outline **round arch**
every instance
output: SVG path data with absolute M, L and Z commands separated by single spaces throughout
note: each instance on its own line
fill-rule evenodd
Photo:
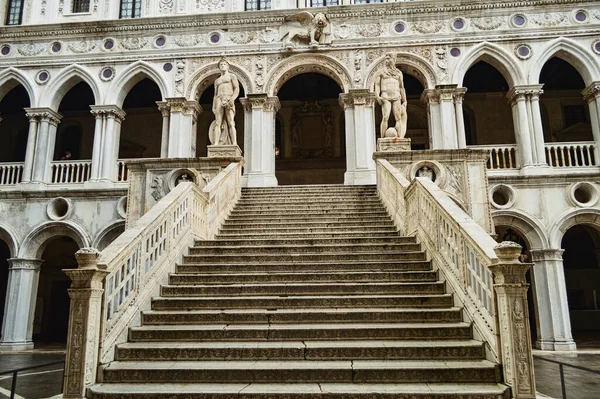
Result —
M 507 226 L 517 231 L 526 238 L 531 247 L 530 250 L 535 250 L 549 248 L 549 242 L 544 230 L 541 225 L 530 216 L 519 212 L 506 210 L 492 212 L 492 216 L 494 225 L 498 225 Z
M 428 61 L 421 57 L 414 54 L 406 53 L 395 53 L 395 64 L 398 65 L 406 66 L 406 69 L 402 68 L 402 72 L 410 75 L 416 78 L 423 85 L 424 89 L 433 89 L 437 83 L 435 71 L 430 66 Z M 375 85 L 375 79 L 385 65 L 386 54 L 373 62 L 371 66 L 367 69 L 364 89 L 365 88 L 373 90 Z
M 562 37 L 550 42 L 543 50 L 538 52 L 537 55 L 532 58 L 530 63 L 531 67 L 528 77 L 529 84 L 539 84 L 539 80 L 542 69 L 548 60 L 554 57 L 560 58 L 572 65 L 582 77 L 587 86 L 600 79 L 600 72 L 597 63 L 583 47 L 579 44 L 570 39 Z
M 46 245 L 50 240 L 59 236 L 66 236 L 74 240 L 80 248 L 89 247 L 91 241 L 85 230 L 77 224 L 71 221 L 55 221 L 44 223 L 38 226 L 31 231 L 24 240 L 19 252 L 19 258 L 34 259 L 39 259 L 44 251 Z
M 486 62 L 498 70 L 503 76 L 509 85 L 511 87 L 522 84 L 525 80 L 523 74 L 522 68 L 517 63 L 513 56 L 500 46 L 487 42 L 483 42 L 471 48 L 464 55 L 455 67 L 452 76 L 451 82 L 462 88 L 464 78 L 469 69 L 475 64 L 480 61 Z
M 10 226 L 0 222 L 0 239 L 5 242 L 10 249 L 11 257 L 15 257 L 18 252 L 19 247 L 20 243 L 20 239 L 17 232 Z
M 161 74 L 149 63 L 142 61 L 138 61 L 126 67 L 123 71 L 119 73 L 119 77 L 112 82 L 107 93 L 106 104 L 116 105 L 121 108 L 125 99 L 132 88 L 138 83 L 144 79 L 148 79 L 154 82 L 159 88 L 163 100 L 168 96 L 169 90 L 169 86 Z
M 553 226 L 550 232 L 549 241 L 551 248 L 561 248 L 562 239 L 567 230 L 576 225 L 587 225 L 595 228 L 600 232 L 600 209 L 587 208 L 589 209 L 581 209 L 566 211 L 559 215 L 552 224 Z
M 63 98 L 71 88 L 80 82 L 85 82 L 90 88 L 94 96 L 95 104 L 101 104 L 102 100 L 98 83 L 95 77 L 84 67 L 77 64 L 73 64 L 62 70 L 57 77 L 45 90 L 40 101 L 40 105 L 47 106 L 53 110 L 57 111 Z
M 220 74 L 218 66 L 218 60 L 196 71 L 192 77 L 186 93 L 186 98 L 198 101 L 200 98 L 202 92 L 215 81 Z M 227 60 L 229 64 L 231 73 L 236 76 L 238 80 L 243 87 L 246 94 L 254 93 L 254 89 L 251 78 L 247 71 L 241 67 Z
M 276 65 L 266 78 L 265 92 L 270 96 L 276 96 L 279 90 L 287 80 L 295 76 L 308 72 L 319 73 L 329 77 L 339 84 L 343 92 L 347 93 L 351 87 L 351 80 L 350 75 L 344 66 L 335 59 L 327 56 L 315 54 L 302 54 L 289 57 Z
M 107 226 L 96 235 L 92 242 L 92 247 L 97 249 L 101 251 L 108 245 L 102 245 L 107 237 L 109 237 L 114 234 L 121 234 L 125 229 L 125 220 L 115 220 L 110 222 Z M 117 237 L 115 236 L 113 239 Z
M 35 89 L 35 86 L 28 76 L 21 71 L 13 67 L 11 67 L 0 71 L 0 100 L 14 88 L 20 84 L 24 87 L 28 94 L 30 102 L 30 106 L 33 107 L 37 106 L 38 94 Z

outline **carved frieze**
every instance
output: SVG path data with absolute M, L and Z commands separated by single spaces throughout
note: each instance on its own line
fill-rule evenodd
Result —
M 21 55 L 28 56 L 33 56 L 38 55 L 42 52 L 44 51 L 45 47 L 43 44 L 35 43 L 28 43 L 26 44 L 21 45 L 18 47 L 18 51 Z
M 175 83 L 175 94 L 179 96 L 183 96 L 185 91 L 186 61 L 185 59 L 178 59 L 175 64 L 176 68 L 174 77 Z
M 537 14 L 531 15 L 531 20 L 538 25 L 546 27 L 550 27 L 559 25 L 561 23 L 566 19 L 566 15 L 561 13 L 546 13 L 542 14 Z
M 120 42 L 120 46 L 128 50 L 139 50 L 145 47 L 148 43 L 148 39 L 143 37 L 131 37 L 123 39 Z
M 175 36 L 173 39 L 174 43 L 180 47 L 192 47 L 198 45 L 202 40 L 202 36 L 197 34 L 191 34 L 189 35 L 183 35 Z
M 243 32 L 233 32 L 229 33 L 229 38 L 233 43 L 238 44 L 247 44 L 253 41 L 254 41 L 255 37 L 256 37 L 255 32 L 251 32 L 245 31 Z
M 365 37 L 379 37 L 383 31 L 383 26 L 379 23 L 374 23 L 376 24 L 372 24 L 360 25 L 356 27 L 356 31 L 360 36 Z
M 260 40 L 264 43 L 271 43 L 277 40 L 278 35 L 278 31 L 276 29 L 270 28 L 265 28 L 260 34 Z
M 225 4 L 225 0 L 196 0 L 197 8 L 201 9 L 200 10 L 212 12 L 219 11 L 223 11 Z
M 424 34 L 428 34 L 435 33 L 439 32 L 442 28 L 444 23 L 438 20 L 432 20 L 430 21 L 425 21 L 417 22 L 413 24 L 413 28 L 418 32 Z
M 336 27 L 335 28 L 335 37 L 339 39 L 346 39 L 350 37 L 351 31 L 351 26 L 345 23 L 341 24 Z
M 172 0 L 159 0 L 159 12 L 162 13 L 171 13 L 173 10 L 174 5 L 174 1 Z
M 77 53 L 87 53 L 92 51 L 96 48 L 98 44 L 96 41 L 92 40 L 83 40 L 79 41 L 68 43 L 68 47 L 72 52 Z
M 481 18 L 473 18 L 471 21 L 474 26 L 479 29 L 484 30 L 494 30 L 500 27 L 504 22 L 504 18 L 500 17 L 483 17 Z

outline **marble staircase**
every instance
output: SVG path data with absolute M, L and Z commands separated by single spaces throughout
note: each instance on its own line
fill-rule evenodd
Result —
M 116 346 L 115 360 L 103 369 L 99 383 L 87 390 L 89 398 L 295 398 L 439 398 L 501 399 L 510 397 L 510 392 L 502 382 L 499 365 L 486 360 L 484 343 L 474 339 L 472 325 L 463 321 L 461 309 L 457 307 L 416 239 L 399 235 L 372 186 L 297 186 L 273 188 L 244 189 L 241 198 L 214 241 L 197 241 L 152 302 L 152 309 L 143 312 L 141 326 L 130 328 L 129 342 Z

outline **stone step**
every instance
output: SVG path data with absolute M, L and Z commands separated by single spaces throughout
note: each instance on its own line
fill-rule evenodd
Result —
M 292 383 L 315 382 L 374 383 L 432 382 L 457 383 L 498 383 L 500 378 L 499 366 L 486 360 L 450 361 L 428 360 L 400 361 L 365 360 L 295 361 L 182 361 L 174 363 L 170 361 L 126 362 L 114 361 L 104 369 L 104 382 L 142 382 L 147 381 L 173 383 L 223 382 L 238 383 L 265 382 Z
M 374 237 L 389 237 L 395 235 L 395 238 L 401 238 L 400 233 L 396 231 L 394 227 L 389 227 L 388 231 L 372 230 L 364 230 L 360 231 L 356 230 L 352 232 L 343 231 L 324 233 L 273 233 L 269 232 L 249 234 L 225 232 L 221 232 L 217 235 L 216 240 L 243 239 L 266 239 L 270 240 L 279 239 L 332 239 L 355 238 L 361 238 L 365 236 Z
M 295 273 L 285 273 L 275 271 L 268 273 L 238 273 L 204 274 L 199 273 L 187 274 L 171 274 L 169 277 L 169 284 L 174 285 L 201 284 L 229 284 L 252 283 L 300 283 L 317 282 L 338 283 L 353 282 L 357 283 L 372 282 L 432 282 L 437 281 L 437 273 L 433 271 L 385 272 L 317 272 Z
M 227 221 L 222 224 L 221 231 L 235 229 L 242 229 L 251 228 L 255 229 L 260 228 L 266 230 L 282 228 L 343 228 L 347 226 L 361 226 L 365 227 L 378 226 L 394 226 L 393 222 L 389 219 L 383 221 L 379 220 L 351 220 L 331 221 L 315 219 L 307 221 L 291 223 L 278 219 L 272 219 L 274 220 L 253 221 Z
M 252 205 L 247 205 L 239 206 L 238 209 L 242 211 L 271 211 L 282 212 L 288 210 L 325 210 L 336 211 L 341 210 L 350 211 L 360 210 L 365 211 L 373 209 L 380 210 L 382 206 L 380 202 L 366 203 L 362 201 L 358 201 L 353 204 L 342 204 L 335 202 L 327 202 L 319 204 L 309 204 L 305 203 L 293 204 L 268 203 Z
M 280 246 L 319 245 L 339 245 L 362 244 L 416 244 L 415 238 L 411 237 L 403 237 L 388 235 L 389 236 L 370 237 L 372 236 L 362 237 L 358 237 L 320 238 L 309 237 L 303 238 L 289 238 L 279 239 L 275 238 L 255 239 L 226 239 L 220 236 L 215 240 L 196 240 L 194 244 L 196 248 L 215 246 L 230 246 L 234 247 L 241 246 Z
M 439 294 L 445 293 L 444 283 L 438 282 L 358 282 L 333 283 L 325 283 L 285 283 L 206 285 L 201 284 L 191 285 L 163 285 L 160 290 L 162 298 L 179 297 L 244 296 L 263 296 L 270 295 L 285 296 L 289 295 L 300 296 L 310 296 L 323 294 L 334 295 L 370 295 L 374 294 L 383 295 L 406 295 Z
M 342 209 L 333 211 L 329 209 L 313 210 L 295 211 L 291 210 L 287 211 L 250 211 L 234 208 L 229 215 L 232 217 L 250 217 L 255 218 L 268 216 L 271 217 L 300 217 L 304 216 L 309 217 L 321 217 L 328 215 L 335 217 L 343 217 L 378 216 L 376 217 L 384 216 L 388 218 L 390 217 L 384 209 L 372 209 L 360 211 L 346 211 Z
M 313 207 L 321 207 L 328 208 L 334 204 L 341 207 L 360 205 L 366 208 L 381 209 L 382 204 L 378 197 L 371 196 L 363 198 L 356 198 L 352 197 L 344 198 L 315 198 L 311 197 L 301 197 L 273 200 L 272 198 L 266 199 L 253 199 L 242 197 L 236 204 L 239 209 L 247 209 L 248 207 L 259 206 L 276 206 L 280 205 L 290 207 L 309 205 Z
M 377 216 L 354 216 L 347 215 L 343 216 L 337 215 L 329 215 L 317 214 L 312 216 L 308 215 L 302 216 L 303 215 L 290 216 L 282 215 L 275 217 L 270 217 L 266 219 L 263 215 L 253 216 L 245 216 L 241 217 L 237 216 L 231 216 L 227 219 L 227 223 L 238 223 L 261 222 L 268 222 L 272 220 L 276 220 L 281 223 L 293 224 L 297 223 L 317 221 L 330 223 L 341 222 L 361 222 L 365 221 L 386 223 L 390 221 L 390 217 L 385 215 Z
M 368 360 L 457 360 L 481 360 L 484 356 L 484 343 L 474 340 L 452 341 L 440 341 L 418 340 L 408 341 L 369 340 L 365 341 L 296 341 L 274 342 L 265 341 L 243 342 L 155 343 L 142 342 L 119 344 L 116 349 L 115 361 L 164 361 L 171 360 L 178 361 L 241 360 Z
M 463 322 L 453 323 L 361 323 L 273 324 L 195 325 L 184 326 L 162 325 L 143 326 L 130 328 L 129 332 L 130 342 L 141 341 L 195 341 L 277 341 L 300 340 L 373 340 L 379 339 L 396 340 L 451 340 L 472 339 L 471 325 Z
M 462 313 L 460 309 L 455 307 L 439 308 L 358 308 L 307 308 L 270 310 L 262 309 L 223 309 L 197 311 L 183 310 L 159 311 L 149 310 L 142 312 L 142 325 L 149 325 L 231 324 L 270 324 L 335 323 L 414 323 L 419 322 L 438 323 L 451 322 L 456 323 L 462 321 Z
M 183 258 L 186 263 L 176 265 L 176 273 L 242 273 L 249 272 L 261 273 L 284 272 L 342 272 L 346 271 L 379 272 L 427 271 L 431 271 L 431 264 L 429 260 L 415 261 L 375 260 L 370 259 L 362 260 L 353 260 L 348 262 L 338 261 L 330 261 L 308 262 L 301 259 L 295 259 L 285 262 L 278 261 L 270 262 L 263 260 L 252 262 L 240 262 L 240 258 L 228 263 L 223 263 L 207 262 L 201 257 L 196 257 L 192 259 Z
M 377 187 L 374 185 L 285 185 L 287 186 L 269 187 L 260 187 L 254 188 L 246 187 L 242 188 L 242 193 L 245 195 L 260 193 L 273 194 L 296 193 L 304 192 L 309 193 L 325 192 L 325 193 L 348 192 L 377 192 Z
M 279 253 L 261 253 L 240 255 L 235 253 L 227 253 L 211 255 L 188 255 L 183 257 L 183 263 L 196 263 L 200 262 L 207 263 L 230 263 L 242 261 L 251 263 L 254 262 L 288 262 L 300 260 L 305 262 L 336 261 L 340 261 L 344 262 L 349 261 L 355 262 L 356 261 L 377 259 L 380 260 L 394 260 L 398 261 L 413 260 L 426 260 L 426 256 L 424 252 L 395 252 L 389 251 L 384 253 L 363 251 L 354 253 L 337 253 L 333 252 L 311 253 L 294 254 L 294 253 L 283 254 Z
M 404 307 L 408 308 L 421 307 L 427 308 L 444 307 L 451 307 L 453 303 L 451 294 L 423 294 L 419 295 L 327 295 L 309 296 L 248 296 L 226 297 L 203 297 L 189 298 L 173 297 L 169 298 L 159 297 L 152 299 L 152 310 L 178 310 L 225 309 L 272 309 L 295 308 L 326 307 L 346 308 L 353 307 Z
M 200 383 L 180 384 L 157 383 L 119 384 L 96 384 L 88 389 L 88 397 L 92 399 L 116 399 L 133 398 L 156 399 L 305 399 L 462 399 L 510 399 L 510 391 L 507 386 L 500 384 L 473 383 L 464 385 L 427 383 L 382 384 L 305 383 L 301 384 L 278 384 L 272 383 L 260 384 L 256 383 L 248 384 L 219 384 L 213 382 L 205 384 Z
M 337 254 L 335 253 L 350 254 L 368 252 L 372 253 L 376 251 L 382 253 L 394 252 L 399 253 L 407 252 L 405 253 L 417 252 L 421 250 L 420 244 L 390 243 L 363 243 L 345 244 L 340 243 L 333 245 L 322 244 L 308 245 L 278 245 L 272 246 L 268 245 L 234 246 L 219 245 L 190 247 L 188 252 L 189 256 L 200 255 L 204 256 L 217 255 L 227 255 L 234 254 L 238 256 L 255 255 L 277 255 L 300 254 Z
M 250 235 L 261 234 L 265 236 L 287 234 L 321 234 L 325 233 L 330 234 L 351 234 L 355 233 L 370 234 L 374 232 L 388 233 L 397 233 L 396 227 L 391 224 L 380 224 L 369 226 L 366 229 L 364 225 L 355 224 L 338 227 L 339 226 L 319 227 L 298 227 L 295 225 L 290 225 L 286 227 L 269 227 L 269 229 L 251 226 L 247 226 L 243 228 L 236 227 L 222 226 L 217 237 L 228 234 L 246 234 Z
M 249 194 L 245 193 L 240 197 L 239 201 L 247 201 L 249 202 L 254 201 L 275 202 L 296 201 L 304 199 L 308 199 L 318 201 L 322 200 L 331 201 L 362 200 L 361 199 L 369 200 L 379 199 L 378 192 L 361 192 L 347 193 L 339 192 L 334 194 L 323 192 L 318 193 L 302 194 L 287 193 L 285 194 Z

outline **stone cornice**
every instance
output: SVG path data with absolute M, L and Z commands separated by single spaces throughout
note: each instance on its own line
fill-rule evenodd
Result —
M 281 24 L 286 16 L 296 11 L 292 9 L 274 10 L 256 13 L 239 12 L 198 14 L 194 15 L 157 17 L 135 19 L 95 20 L 87 22 L 40 25 L 31 25 L 4 27 L 0 28 L 0 40 L 5 39 L 47 37 L 58 38 L 65 36 L 99 34 L 109 34 L 156 30 L 169 31 L 192 28 L 221 28 L 255 26 L 255 25 L 272 26 Z M 435 0 L 408 2 L 330 7 L 326 11 L 330 19 L 342 21 L 355 18 L 363 19 L 367 18 L 380 19 L 385 16 L 390 17 L 399 17 L 417 15 L 420 20 L 430 15 L 438 16 L 442 13 L 464 13 L 496 10 L 540 7 L 545 8 L 562 5 L 595 6 L 597 2 L 589 0 L 542 0 L 505 2 L 501 1 L 485 1 L 465 3 L 461 0 L 447 0 L 443 5 Z

